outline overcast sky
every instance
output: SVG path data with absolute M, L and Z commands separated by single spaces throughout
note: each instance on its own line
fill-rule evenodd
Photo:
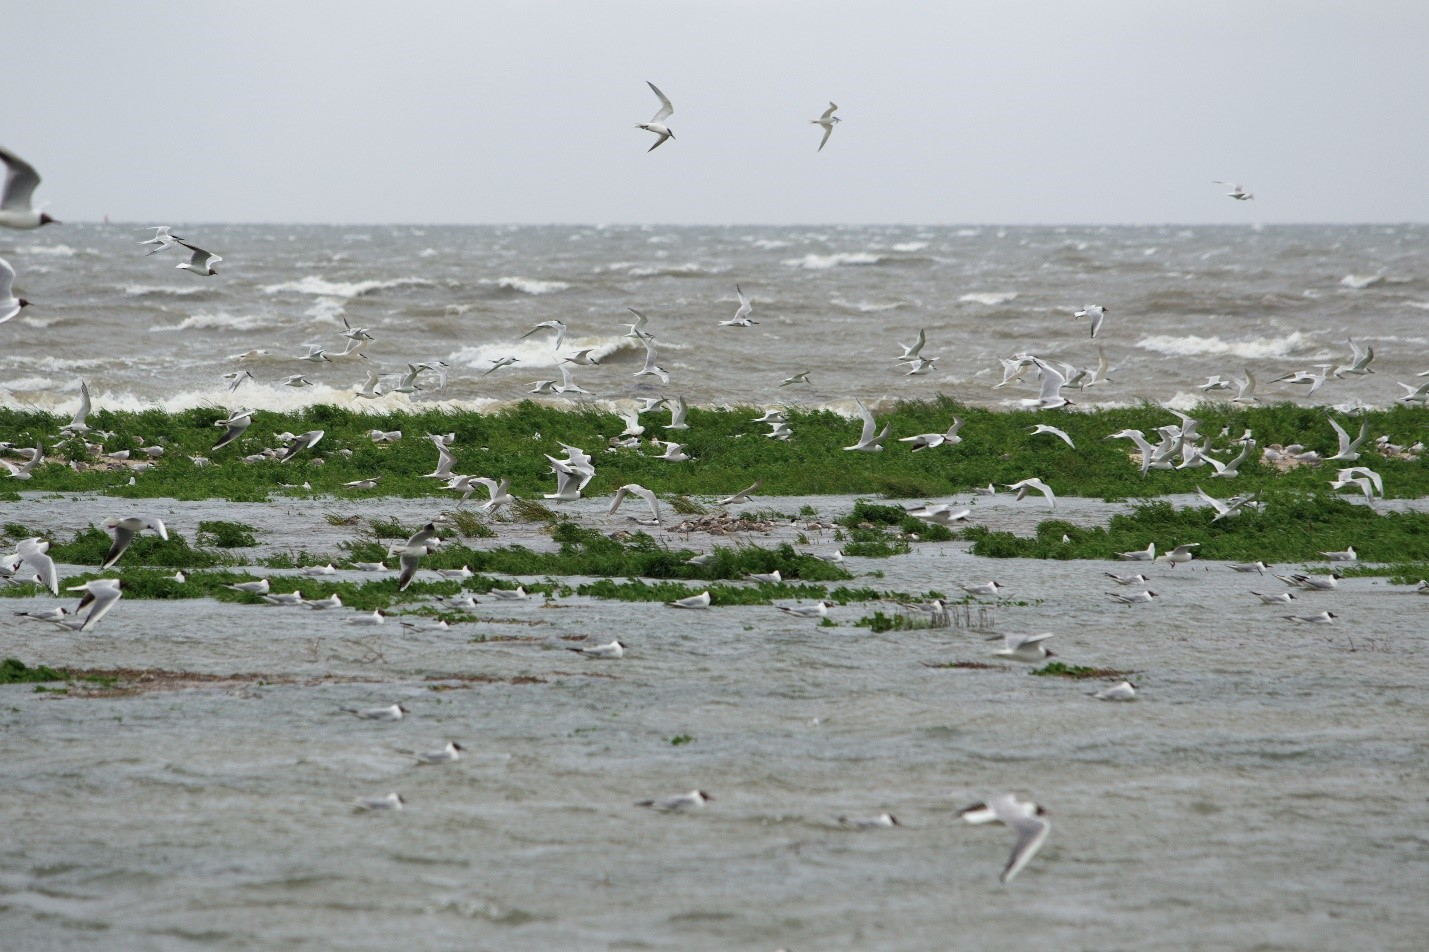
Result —
M 33 163 L 45 179 L 37 197 L 58 218 L 170 223 L 205 221 L 493 223 L 929 223 L 1390 222 L 1429 219 L 1429 1 L 1312 2 L 1127 0 L 991 2 L 781 2 L 777 0 L 512 0 L 508 2 L 266 2 L 0 0 L 6 54 L 0 70 L 0 143 Z M 674 140 L 647 155 L 653 135 L 633 127 L 657 109 L 647 78 L 672 97 Z M 815 119 L 832 98 L 844 119 L 821 154 Z M 1257 201 L 1235 203 L 1211 179 L 1241 181 Z

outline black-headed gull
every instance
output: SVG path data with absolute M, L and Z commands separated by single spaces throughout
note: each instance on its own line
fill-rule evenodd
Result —
M 1008 634 L 1004 636 L 1004 647 L 992 654 L 996 656 L 1027 663 L 1036 663 L 1055 654 L 1041 643 L 1054 636 L 1051 632 L 1037 635 L 1024 635 Z
M 663 812 L 682 812 L 701 807 L 706 803 L 714 800 L 711 796 L 700 790 L 696 789 L 688 793 L 669 798 L 657 800 L 652 799 L 639 801 L 635 805 L 650 808 Z
M 1032 858 L 1044 842 L 1051 828 L 1050 823 L 1044 819 L 1045 810 L 1035 803 L 1018 801 L 1013 795 L 1003 795 L 964 809 L 959 813 L 965 821 L 975 824 L 995 822 L 1005 825 L 1017 833 L 1017 839 L 1008 861 L 1000 877 L 1002 884 L 1008 884 Z
M 1124 681 L 1091 695 L 1098 700 L 1118 702 L 1133 701 L 1136 696 L 1136 686 L 1129 681 Z
M 17 316 L 24 307 L 29 306 L 29 301 L 14 295 L 12 289 L 16 274 L 12 266 L 4 259 L 0 259 L 0 324 Z
M 106 520 L 105 527 L 110 530 L 114 537 L 114 541 L 100 566 L 100 570 L 106 570 L 115 564 L 127 549 L 135 537 L 146 529 L 154 531 L 161 539 L 168 540 L 168 534 L 164 522 L 158 518 L 133 516 L 121 518 L 113 518 Z
M 608 643 L 582 647 L 566 646 L 566 650 L 578 653 L 588 658 L 606 660 L 619 659 L 623 657 L 625 645 L 617 639 Z
M 223 259 L 219 256 L 180 240 L 179 245 L 190 250 L 193 254 L 188 262 L 182 262 L 175 266 L 178 269 L 188 270 L 192 273 L 205 276 L 218 274 L 212 266 Z
M 33 167 L 10 151 L 0 147 L 0 160 L 7 168 L 3 190 L 0 194 L 0 227 L 19 229 L 33 229 L 46 224 L 59 223 L 47 214 L 32 208 L 32 195 L 42 180 Z

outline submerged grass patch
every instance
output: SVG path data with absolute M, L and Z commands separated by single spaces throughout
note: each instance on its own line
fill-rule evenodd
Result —
M 647 448 L 600 452 L 625 423 L 616 415 L 594 406 L 565 409 L 527 401 L 494 413 L 426 411 L 371 415 L 328 404 L 285 414 L 260 412 L 244 438 L 214 451 L 216 410 L 116 412 L 98 408 L 90 417 L 91 426 L 116 432 L 107 449 L 138 449 L 137 433 L 166 446 L 166 455 L 128 487 L 129 470 L 71 470 L 62 448 L 36 469 L 25 490 L 104 492 L 123 497 L 224 498 L 247 502 L 287 493 L 306 494 L 305 481 L 319 494 L 453 498 L 438 480 L 422 478 L 436 462 L 435 450 L 418 434 L 454 431 L 458 471 L 512 478 L 512 492 L 532 503 L 554 484 L 543 452 L 557 452 L 562 441 L 596 454 L 597 475 L 587 494 L 608 494 L 623 483 L 638 482 L 667 497 L 719 497 L 761 478 L 763 495 L 854 494 L 874 490 L 892 498 L 931 498 L 992 483 L 1006 484 L 1040 472 L 1060 494 L 1119 499 L 1191 492 L 1207 471 L 1154 471 L 1143 478 L 1123 442 L 1103 439 L 1123 427 L 1151 431 L 1177 419 L 1155 404 L 1066 413 L 989 410 L 942 399 L 898 404 L 876 414 L 897 435 L 944 430 L 955 414 L 965 419 L 962 444 L 914 454 L 895 442 L 881 454 L 845 453 L 858 424 L 827 410 L 789 409 L 790 442 L 765 440 L 750 408 L 691 409 L 682 439 L 695 462 L 689 465 L 659 462 Z M 1297 443 L 1331 454 L 1338 446 L 1324 409 L 1286 403 L 1251 407 L 1209 403 L 1195 409 L 1203 433 L 1254 431 L 1260 445 Z M 1258 450 L 1234 484 L 1237 491 L 1274 487 L 1303 491 L 1324 490 L 1331 468 L 1300 467 L 1281 474 L 1259 461 Z M 1402 498 L 1429 496 L 1429 463 L 1364 455 L 1362 462 L 1382 473 L 1387 495 Z M 1372 436 L 1385 435 L 1398 444 L 1411 444 L 1429 430 L 1429 408 L 1399 406 L 1365 413 Z M 0 408 L 0 439 L 27 446 L 42 438 L 53 446 L 63 419 L 36 411 Z M 283 464 L 272 461 L 243 464 L 242 458 L 274 444 L 274 432 L 326 431 L 317 450 Z M 1077 450 L 1031 433 L 1034 423 L 1053 421 L 1075 439 Z M 372 427 L 401 430 L 409 435 L 391 446 L 377 446 L 366 435 Z M 366 493 L 343 488 L 343 483 L 377 474 L 384 478 L 379 490 Z M 199 466 L 189 456 L 208 457 L 213 465 Z
M 1100 668 L 1078 665 L 1071 665 L 1061 662 L 1051 662 L 1044 666 L 1030 671 L 1029 675 L 1046 677 L 1050 676 L 1074 679 L 1099 679 L 1124 678 L 1132 674 L 1133 671 L 1107 668 Z

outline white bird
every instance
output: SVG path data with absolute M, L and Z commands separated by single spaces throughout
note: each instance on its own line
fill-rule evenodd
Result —
M 1226 381 L 1218 375 L 1213 375 L 1208 377 L 1206 383 L 1198 386 L 1198 389 L 1205 391 L 1210 391 L 1229 390 L 1231 386 L 1230 382 Z
M 342 607 L 341 599 L 337 593 L 333 594 L 323 599 L 301 602 L 304 607 L 314 610 L 322 610 L 332 608 Z
M 31 229 L 58 222 L 47 214 L 32 208 L 32 195 L 42 180 L 33 167 L 8 150 L 0 147 L 0 162 L 4 163 L 7 169 L 3 190 L 0 194 L 0 227 L 19 229 Z
M 1043 424 L 1036 424 L 1031 435 L 1050 434 L 1057 437 L 1067 444 L 1070 448 L 1075 449 L 1075 446 L 1070 436 L 1064 431 L 1054 426 Z
M 366 626 L 383 625 L 386 621 L 386 616 L 379 608 L 370 614 L 361 614 L 354 616 L 348 620 L 348 624 L 359 626 Z
M 405 541 L 402 545 L 389 550 L 389 555 L 394 554 L 399 556 L 401 571 L 399 577 L 399 591 L 405 591 L 412 581 L 420 565 L 421 559 L 437 544 L 437 529 L 434 523 L 429 522 Z
M 359 489 L 364 490 L 376 488 L 382 477 L 380 474 L 369 478 L 363 478 L 343 483 L 343 488 Z
M 485 376 L 503 367 L 511 366 L 520 360 L 513 356 L 503 356 L 493 361 L 491 367 L 481 375 Z
M 114 541 L 101 564 L 100 569 L 106 570 L 115 564 L 138 534 L 147 529 L 156 532 L 164 541 L 169 539 L 165 524 L 162 520 L 151 517 L 126 517 L 106 519 L 105 527 L 111 531 L 114 537 Z
M 1356 561 L 1358 557 L 1354 547 L 1351 545 L 1342 551 L 1323 551 L 1319 553 L 1325 557 L 1328 561 L 1335 562 L 1347 562 Z
M 139 243 L 143 245 L 156 245 L 153 250 L 147 252 L 142 256 L 150 256 L 174 247 L 182 240 L 181 236 L 171 235 L 169 226 L 149 226 L 155 233 L 153 237 Z
M 290 375 L 284 382 L 284 386 L 299 388 L 313 386 L 313 382 L 305 376 L 301 375 Z
M 994 596 L 998 594 L 999 590 L 1006 587 L 995 581 L 990 581 L 986 583 L 977 583 L 970 585 L 960 585 L 959 587 L 971 595 Z
M 915 452 L 944 445 L 952 446 L 961 443 L 962 439 L 958 434 L 965 421 L 961 418 L 955 416 L 952 425 L 944 433 L 928 433 L 902 438 L 898 441 L 912 443 L 911 450 Z
M 381 797 L 361 798 L 353 801 L 358 810 L 369 812 L 393 812 L 402 810 L 406 802 L 396 791 Z
M 74 627 L 81 631 L 90 631 L 97 623 L 120 599 L 122 595 L 119 579 L 95 579 L 78 586 L 69 587 L 68 591 L 81 591 L 86 592 L 74 611 L 77 620 L 65 623 L 67 627 Z M 82 623 L 78 623 L 77 616 L 87 607 L 91 608 Z
M 400 720 L 406 714 L 411 712 L 400 704 L 395 703 L 388 706 L 364 709 L 358 709 L 342 708 L 344 712 L 351 713 L 362 719 L 387 722 Z
M 1154 542 L 1148 544 L 1146 550 L 1137 550 L 1119 553 L 1118 558 L 1125 561 L 1155 561 L 1156 557 L 1156 547 Z
M 925 329 L 920 328 L 917 336 L 914 342 L 907 344 L 898 343 L 903 350 L 902 354 L 898 355 L 895 359 L 899 361 L 911 361 L 916 359 L 919 355 L 922 349 L 926 344 L 926 336 Z
M 47 553 L 50 546 L 48 541 L 38 538 L 32 538 L 19 541 L 16 555 L 35 572 L 41 585 L 46 588 L 54 595 L 58 595 L 58 576 L 54 561 Z
M 490 595 L 499 600 L 525 600 L 529 599 L 529 594 L 524 590 L 524 586 L 520 585 L 513 589 L 494 588 L 490 590 Z
M 622 337 L 630 337 L 645 340 L 653 336 L 644 330 L 648 324 L 648 320 L 647 316 L 635 308 L 627 307 L 626 309 L 636 316 L 636 321 L 626 325 L 627 331 Z
M 633 494 L 644 500 L 649 508 L 651 514 L 651 518 L 648 524 L 659 524 L 661 520 L 660 508 L 658 498 L 654 492 L 636 483 L 631 483 L 619 487 L 607 514 L 614 514 L 627 496 Z
M 1360 447 L 1368 436 L 1368 420 L 1363 420 L 1358 436 L 1351 440 L 1346 431 L 1332 418 L 1326 418 L 1336 433 L 1339 445 L 1336 454 L 1328 457 L 1324 457 L 1324 461 L 1328 462 L 1332 461 L 1355 462 L 1360 458 Z
M 582 647 L 566 646 L 566 650 L 578 653 L 589 658 L 601 660 L 610 660 L 622 658 L 624 653 L 624 644 L 617 639 L 608 643 Z
M 1143 592 L 1127 594 L 1111 593 L 1105 593 L 1121 604 L 1137 604 L 1150 603 L 1159 594 L 1148 590 Z
M 1162 558 L 1169 562 L 1174 569 L 1177 565 L 1192 561 L 1194 557 L 1193 549 L 1198 548 L 1200 544 L 1194 542 L 1176 546 L 1172 551 L 1163 555 Z
M 674 139 L 673 132 L 664 124 L 664 120 L 673 114 L 674 109 L 669 99 L 651 82 L 646 81 L 662 105 L 649 122 L 636 124 L 636 127 L 656 134 L 658 138 L 647 152 L 652 151 L 660 146 L 668 139 Z
M 279 458 L 279 462 L 285 463 L 291 460 L 299 453 L 315 446 L 325 435 L 323 430 L 315 430 L 306 432 L 295 437 L 290 441 L 283 455 Z
M 824 130 L 820 145 L 816 151 L 821 151 L 829 140 L 835 124 L 841 121 L 840 117 L 834 116 L 834 112 L 839 108 L 834 102 L 830 101 L 829 108 L 824 111 L 819 119 L 808 121 L 812 124 L 820 125 Z
M 656 363 L 657 353 L 653 337 L 647 336 L 641 339 L 646 351 L 646 357 L 642 369 L 631 375 L 637 377 L 646 376 L 656 376 L 666 385 L 670 380 L 670 373 Z
M 1396 402 L 1401 402 L 1406 404 L 1415 402 L 1422 403 L 1429 403 L 1429 382 L 1419 386 L 1417 388 L 1398 381 L 1398 385 L 1405 389 L 1405 395 L 1399 398 L 1396 398 Z
M 717 501 L 717 505 L 723 506 L 747 503 L 751 501 L 751 495 L 761 489 L 763 483 L 763 479 L 757 479 L 752 485 L 729 496 L 721 499 Z
M 802 618 L 822 618 L 827 617 L 830 604 L 824 601 L 820 601 L 811 606 L 775 606 L 783 613 Z
M 1338 367 L 1333 371 L 1336 377 L 1342 378 L 1347 374 L 1351 375 L 1362 376 L 1375 373 L 1368 365 L 1373 361 L 1374 353 L 1372 346 L 1368 345 L 1362 348 L 1349 337 L 1348 342 L 1352 349 L 1352 364 L 1347 367 Z
M 1104 575 L 1118 584 L 1125 586 L 1135 584 L 1146 585 L 1150 580 L 1148 577 L 1140 573 L 1124 576 L 1106 572 Z
M 1051 632 L 1037 635 L 1024 635 L 1008 634 L 1004 636 L 1004 647 L 992 654 L 1025 663 L 1036 663 L 1055 654 L 1041 643 L 1054 636 Z
M 887 812 L 874 817 L 866 818 L 857 818 L 845 816 L 839 816 L 835 819 L 840 825 L 861 830 L 881 828 L 890 828 L 901 825 L 895 817 Z
M 1117 684 L 1093 694 L 1094 698 L 1105 701 L 1122 702 L 1135 700 L 1136 694 L 1136 686 L 1129 681 L 1125 680 Z
M 14 295 L 12 289 L 16 274 L 12 266 L 4 259 L 0 257 L 0 325 L 20 314 L 21 309 L 29 305 L 29 301 Z
M 1068 378 L 1066 374 L 1040 358 L 1034 358 L 1034 363 L 1042 375 L 1039 396 L 1036 400 L 1025 400 L 1020 402 L 1025 406 L 1040 409 L 1054 409 L 1074 405 L 1061 395 L 1061 391 L 1067 384 Z
M 92 409 L 90 394 L 86 382 L 82 380 L 80 395 L 80 403 L 70 422 L 62 428 L 62 433 L 83 433 L 88 431 L 87 418 Z
M 684 444 L 666 441 L 651 441 L 658 444 L 663 443 L 665 450 L 660 456 L 654 457 L 657 459 L 675 462 L 681 462 L 689 460 L 693 458 L 684 452 Z
M 1090 318 L 1090 338 L 1095 338 L 1101 327 L 1107 311 L 1102 305 L 1088 305 L 1074 313 L 1074 319 L 1085 317 Z
M 926 375 L 933 369 L 937 357 L 925 357 L 921 355 L 912 359 L 909 363 L 910 369 L 904 374 L 905 376 Z
M 216 450 L 231 443 L 244 433 L 252 423 L 253 414 L 257 411 L 246 409 L 240 409 L 232 412 L 228 418 L 217 422 L 213 425 L 226 428 L 226 432 L 214 445 L 211 449 Z
M 4 469 L 10 477 L 24 481 L 32 478 L 33 470 L 39 465 L 44 462 L 45 458 L 42 445 L 37 441 L 37 445 L 33 450 L 29 458 L 25 463 L 18 465 L 7 460 L 0 459 L 0 469 Z
M 324 565 L 303 567 L 300 571 L 300 574 L 306 577 L 321 577 L 335 575 L 337 571 L 336 567 L 330 562 Z
M 682 812 L 701 807 L 706 803 L 712 801 L 713 797 L 699 790 L 694 790 L 689 793 L 661 800 L 645 800 L 637 802 L 637 806 L 647 807 L 663 812 Z
M 1008 861 L 999 879 L 1004 885 L 1010 882 L 1033 857 L 1042 845 L 1050 831 L 1051 825 L 1044 817 L 1046 811 L 1034 802 L 1020 802 L 1012 795 L 1004 795 L 970 806 L 959 813 L 965 821 L 974 824 L 998 822 L 1013 830 L 1018 836 Z
M 1232 403 L 1254 403 L 1259 401 L 1255 395 L 1256 381 L 1248 368 L 1243 368 L 1244 380 L 1234 380 L 1237 387 L 1237 395 L 1232 399 Z
M 778 569 L 768 573 L 748 573 L 743 577 L 747 580 L 762 584 L 778 584 L 782 582 L 782 576 Z
M 1270 566 L 1260 560 L 1250 563 L 1243 563 L 1233 564 L 1229 567 L 1236 572 L 1245 573 L 1255 572 L 1262 575 Z
M 1012 484 L 1005 484 L 1008 488 L 1017 490 L 1016 500 L 1021 501 L 1027 494 L 1029 490 L 1034 490 L 1042 494 L 1047 501 L 1050 509 L 1055 509 L 1056 498 L 1052 489 L 1039 478 L 1031 477 Z
M 437 437 L 431 437 L 432 442 L 439 455 L 436 468 L 431 474 L 424 474 L 423 478 L 432 478 L 449 480 L 453 477 L 452 470 L 456 461 L 448 446 Z
M 434 751 L 418 752 L 412 752 L 421 765 L 436 765 L 455 762 L 460 759 L 460 754 L 466 750 L 462 745 L 450 741 L 443 747 Z
M 811 371 L 802 371 L 781 381 L 779 385 L 780 387 L 804 384 L 805 385 L 810 384 L 809 376 Z
M 521 335 L 521 340 L 544 329 L 554 330 L 556 334 L 552 348 L 558 351 L 565 337 L 567 329 L 566 324 L 559 320 L 553 319 L 538 323 L 523 335 Z
M 711 603 L 711 596 L 708 590 L 697 595 L 675 600 L 667 603 L 668 606 L 683 609 L 707 609 Z
M 217 273 L 212 266 L 223 259 L 219 256 L 180 240 L 179 244 L 193 252 L 189 262 L 182 262 L 175 266 L 178 269 L 188 270 L 192 273 L 204 276 L 213 275 Z
M 889 435 L 891 424 L 885 424 L 882 430 L 875 435 L 877 424 L 872 414 L 860 399 L 855 398 L 855 402 L 859 410 L 862 421 L 862 429 L 858 442 L 852 446 L 844 447 L 844 451 L 879 452 L 883 451 L 883 443 Z
M 1332 624 L 1334 619 L 1338 617 L 1335 613 L 1327 610 L 1316 614 L 1303 616 L 1299 615 L 1290 615 L 1282 616 L 1287 620 L 1298 623 L 1321 624 Z
M 1212 184 L 1232 185 L 1232 191 L 1225 194 L 1238 201 L 1244 201 L 1254 199 L 1253 193 L 1246 192 L 1240 183 L 1235 183 L 1219 180 L 1213 180 Z
M 300 590 L 296 590 L 290 593 L 274 593 L 264 594 L 262 597 L 267 603 L 279 606 L 287 607 L 300 606 L 305 603 Z
M 752 307 L 752 302 L 742 291 L 741 287 L 737 283 L 736 288 L 739 302 L 739 306 L 735 314 L 731 319 L 719 322 L 719 326 L 734 326 L 745 327 L 759 324 L 751 319 Z
M 256 581 L 250 582 L 243 582 L 225 585 L 225 588 L 247 594 L 258 595 L 266 595 L 270 590 L 269 580 L 265 578 L 261 578 Z
M 1267 594 L 1256 592 L 1250 592 L 1255 595 L 1265 604 L 1289 604 L 1295 597 L 1291 591 L 1280 593 Z
M 689 429 L 686 419 L 688 411 L 688 406 L 683 396 L 678 396 L 676 400 L 676 404 L 669 407 L 671 414 L 671 423 L 664 426 L 664 429 L 680 431 Z

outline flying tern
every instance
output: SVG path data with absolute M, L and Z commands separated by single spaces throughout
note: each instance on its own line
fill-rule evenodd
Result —
M 829 140 L 835 124 L 842 120 L 833 114 L 839 107 L 830 100 L 829 108 L 825 110 L 819 119 L 808 121 L 812 124 L 820 125 L 823 129 L 823 134 L 820 145 L 816 151 L 820 152 Z
M 674 109 L 669 99 L 651 82 L 647 81 L 647 84 L 657 97 L 662 105 L 649 122 L 636 124 L 636 127 L 656 134 L 658 138 L 647 152 L 653 151 L 661 145 L 668 139 L 674 139 L 673 133 L 663 122 L 673 114 Z

